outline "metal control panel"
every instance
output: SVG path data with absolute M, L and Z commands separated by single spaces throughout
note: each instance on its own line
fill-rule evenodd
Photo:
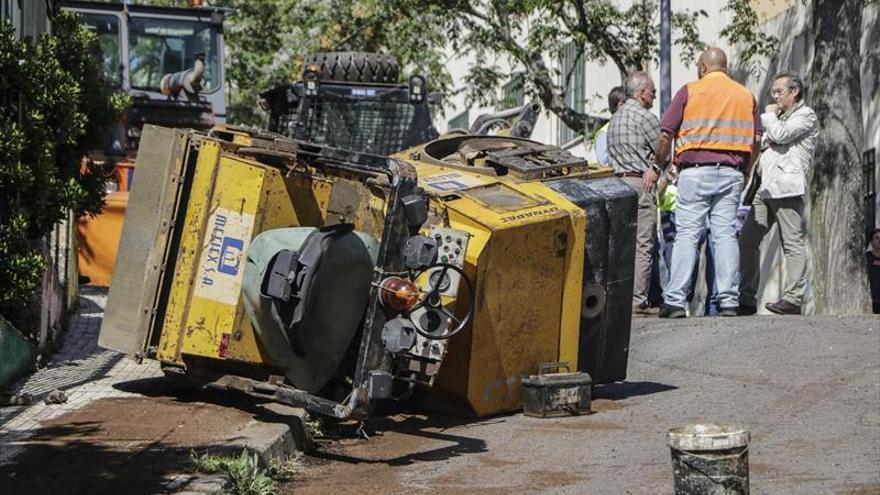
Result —
M 462 269 L 466 255 L 469 238 L 469 233 L 459 230 L 450 228 L 438 227 L 433 227 L 430 232 L 430 236 L 436 243 L 438 247 L 438 262 L 443 263 L 449 263 Z M 440 281 L 442 294 L 446 296 L 455 296 L 458 289 L 460 276 L 456 271 L 448 270 L 443 281 Z M 431 276 L 435 277 L 439 277 L 441 269 L 434 270 Z M 432 279 L 432 283 L 437 281 Z
M 430 385 L 434 378 L 446 353 L 448 339 L 431 339 L 417 332 L 415 342 L 409 352 L 414 359 L 410 360 L 409 369 L 424 378 Z M 441 227 L 432 227 L 428 235 L 438 246 L 438 263 L 447 263 L 463 269 L 470 234 L 464 231 Z M 442 310 L 419 308 L 410 318 L 423 328 L 429 328 L 440 336 L 458 323 L 448 316 L 454 314 L 455 306 L 454 301 Z M 436 267 L 426 272 L 432 287 L 439 282 L 441 294 L 447 297 L 457 297 L 461 275 L 450 268 L 444 271 L 442 267 Z M 443 279 L 439 280 L 442 274 Z

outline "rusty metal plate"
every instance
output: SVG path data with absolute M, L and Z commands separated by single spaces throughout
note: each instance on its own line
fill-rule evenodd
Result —
M 98 343 L 102 347 L 133 355 L 142 355 L 149 344 L 152 323 L 167 256 L 186 159 L 187 144 L 189 139 L 188 131 L 148 125 L 144 127 L 135 169 L 135 177 L 131 189 L 118 254 Z

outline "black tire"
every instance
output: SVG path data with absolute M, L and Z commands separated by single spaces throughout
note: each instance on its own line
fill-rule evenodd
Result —
M 321 52 L 308 56 L 305 61 L 305 66 L 315 65 L 320 67 L 321 80 L 369 83 L 396 83 L 399 75 L 399 66 L 397 61 L 394 57 L 384 54 L 353 52 Z

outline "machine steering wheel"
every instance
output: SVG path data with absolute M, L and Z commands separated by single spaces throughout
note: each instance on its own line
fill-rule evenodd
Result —
M 459 266 L 448 263 L 437 263 L 420 271 L 415 275 L 414 280 L 420 280 L 422 276 L 427 276 L 428 282 L 428 289 L 419 291 L 418 301 L 409 312 L 409 318 L 416 331 L 425 338 L 437 340 L 443 340 L 448 339 L 463 330 L 472 319 L 475 296 L 471 280 Z M 461 318 L 457 317 L 443 305 L 443 293 L 451 289 L 452 279 L 449 275 L 449 271 L 456 272 L 459 278 L 467 288 L 468 293 L 466 299 L 460 295 L 461 284 L 455 298 L 456 307 L 461 302 L 467 300 L 467 311 Z

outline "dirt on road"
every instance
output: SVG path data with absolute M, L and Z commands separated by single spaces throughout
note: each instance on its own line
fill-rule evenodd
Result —
M 474 482 L 484 473 L 496 474 L 520 469 L 520 463 L 508 457 L 504 451 L 490 452 L 486 441 L 468 436 L 469 429 L 506 421 L 511 418 L 502 416 L 480 421 L 451 417 L 410 413 L 370 420 L 368 428 L 369 439 L 355 437 L 351 423 L 341 428 L 348 437 L 319 443 L 318 448 L 308 457 L 301 475 L 285 484 L 282 493 L 303 495 L 346 494 L 378 494 L 419 493 L 425 490 L 440 493 L 474 493 L 478 494 L 533 493 L 536 487 L 549 490 L 588 480 L 586 474 L 567 471 L 564 467 L 540 467 L 528 470 L 524 479 L 516 483 L 506 483 L 502 486 L 482 485 Z M 572 429 L 614 430 L 623 426 L 596 419 L 575 423 L 565 420 L 541 424 L 539 419 L 529 420 L 535 422 L 532 432 L 536 434 L 564 435 Z M 433 470 L 455 458 L 463 458 L 462 467 L 446 471 L 443 475 L 424 484 L 405 467 Z
M 162 494 L 162 483 L 190 469 L 190 451 L 226 452 L 239 439 L 242 429 L 254 423 L 277 419 L 258 415 L 237 403 L 219 404 L 215 396 L 205 397 L 197 392 L 187 393 L 175 392 L 175 394 L 138 398 L 117 398 L 99 399 L 79 409 L 42 423 L 35 435 L 6 448 L 25 448 L 12 464 L 0 466 L 0 493 L 20 495 L 69 494 Z
M 628 381 L 594 387 L 593 415 L 549 419 L 529 418 L 517 413 L 473 420 L 402 409 L 379 415 L 366 423 L 367 440 L 355 433 L 356 425 L 348 423 L 326 430 L 340 438 L 323 442 L 304 461 L 307 466 L 281 485 L 283 494 L 417 494 L 442 493 L 511 494 L 664 494 L 672 492 L 672 469 L 665 435 L 669 428 L 687 422 L 723 421 L 744 424 L 753 433 L 749 451 L 753 495 L 880 495 L 880 318 L 866 317 L 787 317 L 707 318 L 667 321 L 650 318 L 636 320 L 633 329 Z M 161 494 L 163 481 L 189 468 L 189 450 L 227 450 L 239 440 L 244 428 L 285 420 L 248 400 L 235 401 L 227 395 L 152 387 L 156 380 L 119 384 L 141 398 L 103 399 L 44 423 L 34 437 L 0 445 L 2 449 L 26 447 L 13 463 L 0 467 L 0 494 Z

